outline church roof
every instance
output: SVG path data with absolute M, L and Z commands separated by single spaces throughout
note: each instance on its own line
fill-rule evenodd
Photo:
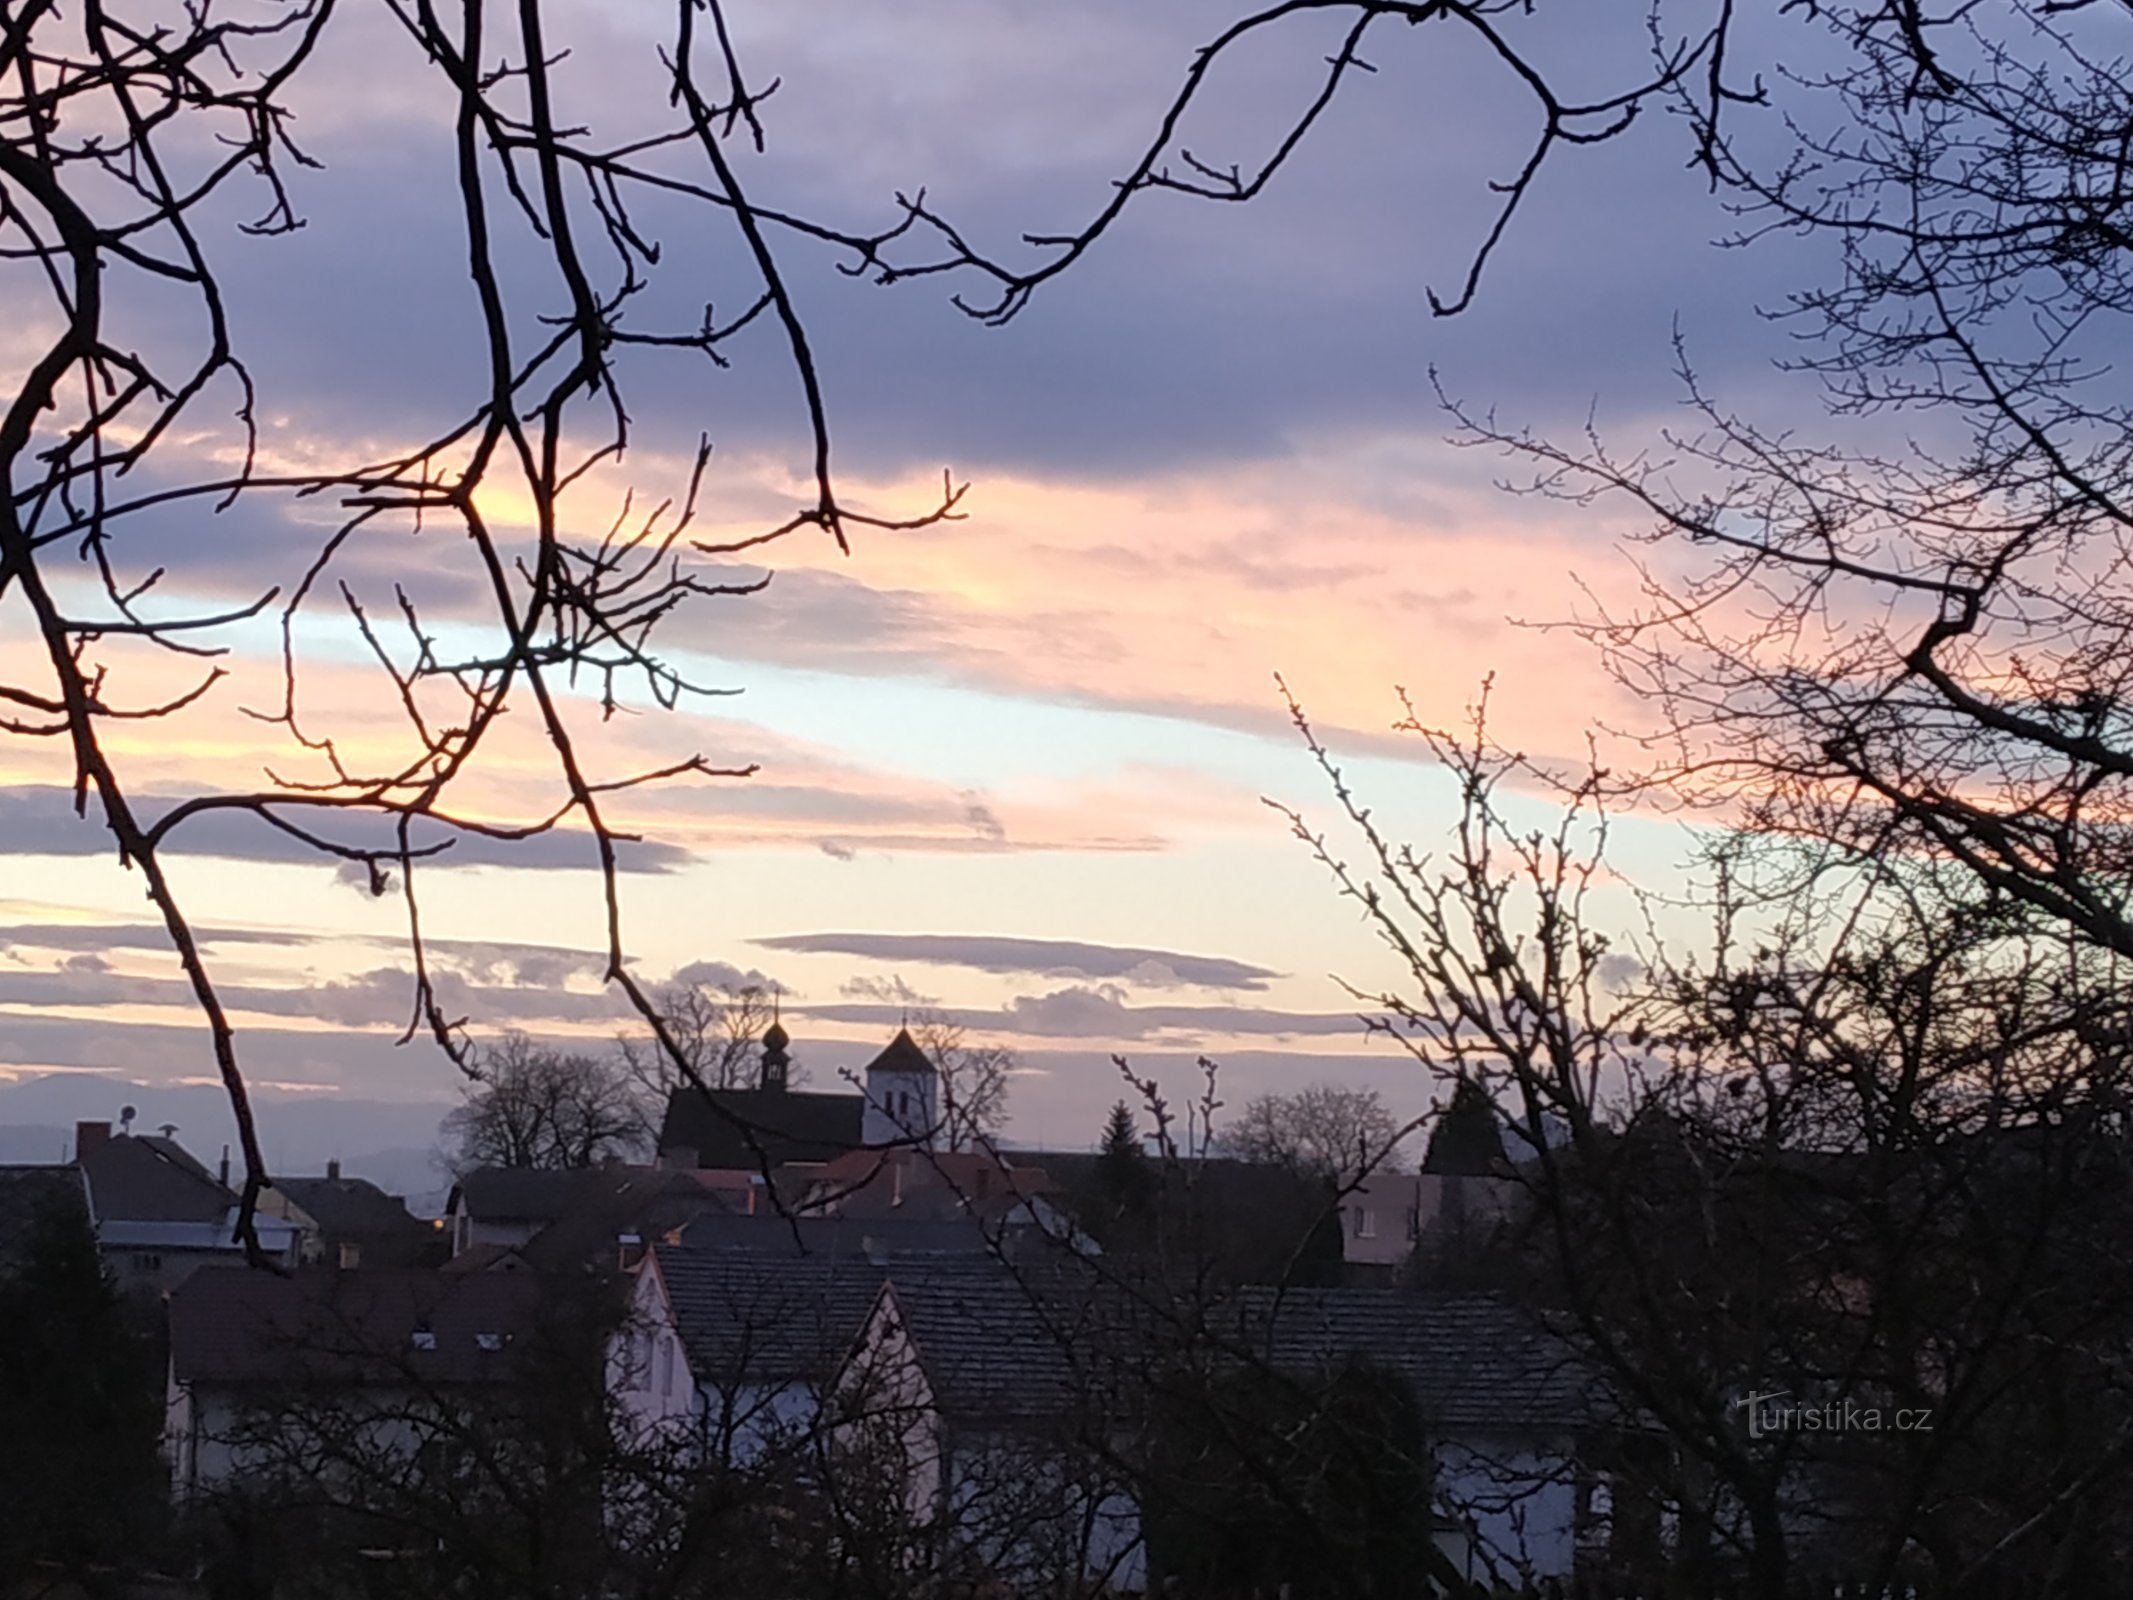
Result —
M 797 1162 L 824 1162 L 861 1145 L 865 1097 L 859 1094 L 823 1094 L 775 1089 L 698 1090 L 683 1086 L 670 1096 L 659 1140 L 662 1152 L 693 1150 L 700 1168 L 755 1170 Z
M 911 1036 L 907 1027 L 899 1031 L 887 1047 L 868 1065 L 867 1073 L 882 1072 L 926 1074 L 936 1074 L 936 1067 L 932 1060 Z

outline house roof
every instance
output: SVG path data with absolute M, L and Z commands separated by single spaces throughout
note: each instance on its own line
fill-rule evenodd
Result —
M 99 1224 L 113 1221 L 169 1223 L 222 1221 L 238 1202 L 236 1195 L 175 1142 L 164 1137 L 118 1135 L 81 1153 L 78 1163 L 88 1185 L 93 1214 Z
M 971 1218 L 800 1216 L 788 1218 L 767 1210 L 756 1214 L 707 1213 L 690 1221 L 679 1232 L 683 1248 L 783 1256 L 860 1256 L 879 1261 L 919 1255 L 982 1254 L 992 1247 L 985 1228 Z
M 610 1165 L 583 1169 L 553 1170 L 487 1168 L 465 1173 L 454 1194 L 453 1207 L 479 1222 L 532 1224 L 537 1230 L 521 1249 L 527 1263 L 542 1268 L 573 1267 L 605 1257 L 624 1232 L 648 1236 L 668 1232 L 705 1213 L 730 1209 L 729 1199 L 688 1171 Z
M 860 1254 L 792 1256 L 662 1245 L 651 1251 L 646 1270 L 658 1272 L 696 1379 L 706 1384 L 828 1378 L 851 1346 L 879 1292 L 884 1271 Z
M 783 1180 L 797 1207 L 855 1218 L 920 1219 L 946 1223 L 972 1217 L 995 1223 L 1024 1211 L 1031 1197 L 1051 1192 L 1053 1185 L 1042 1168 L 1016 1166 L 987 1151 L 937 1152 L 902 1147 L 857 1150 L 820 1165 L 788 1172 Z
M 686 1086 L 670 1095 L 658 1144 L 662 1152 L 693 1150 L 697 1167 L 750 1171 L 797 1162 L 823 1162 L 861 1146 L 865 1099 L 861 1094 L 830 1094 L 772 1089 L 699 1090 Z
M 0 1274 L 18 1269 L 40 1223 L 49 1218 L 64 1218 L 86 1228 L 88 1221 L 87 1197 L 81 1172 L 73 1165 L 0 1165 Z
M 330 1177 L 276 1178 L 271 1186 L 304 1210 L 326 1234 L 336 1236 L 370 1236 L 423 1238 L 430 1230 L 409 1214 L 403 1200 L 389 1195 L 367 1179 Z
M 1605 1384 L 1596 1370 L 1530 1313 L 1488 1296 L 1422 1296 L 1386 1288 L 1294 1289 L 1282 1292 L 1256 1287 L 1242 1291 L 1228 1321 L 1243 1342 L 1283 1371 L 1323 1367 L 1354 1355 L 1372 1358 L 1403 1379 L 1429 1425 L 1468 1430 L 1500 1429 L 1570 1431 L 1593 1425 L 1610 1413 Z
M 215 1385 L 344 1383 L 365 1384 L 494 1382 L 510 1378 L 521 1371 L 527 1344 L 539 1325 L 539 1286 L 529 1275 L 496 1273 L 448 1274 L 412 1269 L 351 1270 L 311 1269 L 285 1275 L 239 1267 L 207 1267 L 191 1275 L 169 1298 L 171 1371 L 178 1382 Z
M 1405 1384 L 1429 1426 L 1461 1432 L 1578 1432 L 1618 1416 L 1599 1373 L 1530 1314 L 1485 1296 L 1421 1296 L 1390 1290 L 1245 1288 L 1210 1306 L 1189 1299 L 1173 1307 L 1158 1284 L 1134 1285 L 1070 1261 L 1010 1267 L 989 1256 L 892 1261 L 887 1268 L 884 1312 L 900 1319 L 941 1410 L 954 1417 L 1117 1418 L 1135 1405 L 1165 1344 L 1196 1328 L 1241 1359 L 1248 1354 L 1299 1376 L 1360 1356 L 1379 1363 Z
M 549 1223 L 562 1216 L 578 1202 L 587 1169 L 559 1170 L 523 1168 L 480 1168 L 464 1173 L 455 1185 L 450 1204 L 453 1211 L 462 1212 L 479 1221 Z
M 1113 1413 L 1118 1381 L 1130 1375 L 1131 1356 L 1147 1349 L 1147 1329 L 1136 1327 L 1136 1303 L 1113 1284 L 1070 1266 L 1009 1266 L 989 1255 L 893 1261 L 888 1269 L 885 1313 L 899 1318 L 940 1409 L 953 1416 L 1059 1418 L 1084 1408 Z
M 598 1265 L 615 1266 L 612 1254 L 622 1234 L 635 1234 L 647 1240 L 684 1226 L 698 1216 L 730 1210 L 728 1198 L 697 1181 L 692 1173 L 658 1169 L 625 1167 L 591 1169 L 571 1176 L 581 1179 L 564 1212 L 522 1247 L 528 1264 L 545 1269 Z

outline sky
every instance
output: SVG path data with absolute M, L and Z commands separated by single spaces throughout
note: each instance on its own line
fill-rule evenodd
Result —
M 924 506 L 946 470 L 969 485 L 961 519 L 910 532 L 786 540 L 734 574 L 769 586 L 678 617 L 666 645 L 689 679 L 723 691 L 664 712 L 639 696 L 596 738 L 598 759 L 651 765 L 696 751 L 755 775 L 635 794 L 622 813 L 645 842 L 626 857 L 626 947 L 645 978 L 776 983 L 801 1065 L 820 1088 L 876 1051 L 912 1005 L 938 1006 L 1019 1055 L 1010 1138 L 1082 1148 L 1121 1089 L 1114 1053 L 1186 1093 L 1197 1056 L 1220 1060 L 1227 1103 L 1328 1078 L 1371 1085 L 1410 1115 L 1429 1101 L 1427 1077 L 1367 1032 L 1346 983 L 1375 992 L 1401 975 L 1268 800 L 1331 821 L 1331 795 L 1286 719 L 1278 673 L 1383 820 L 1422 849 L 1442 848 L 1457 796 L 1395 724 L 1403 687 L 1426 721 L 1457 725 L 1489 675 L 1498 735 L 1540 758 L 1577 761 L 1595 733 L 1649 719 L 1560 621 L 1631 590 L 1628 510 L 1507 496 L 1502 459 L 1451 445 L 1437 386 L 1510 425 L 1653 446 L 1680 414 L 1676 337 L 1710 390 L 1744 410 L 1800 403 L 1773 365 L 1786 333 L 1760 318 L 1809 267 L 1796 244 L 1714 249 L 1733 224 L 1687 164 L 1679 120 L 1655 112 L 1617 141 L 1551 158 L 1465 314 L 1433 318 L 1427 291 L 1454 289 L 1531 131 L 1530 107 L 1472 46 L 1438 27 L 1392 31 L 1286 170 L 1247 207 L 1144 195 L 1101 245 L 1002 329 L 962 316 L 941 279 L 878 286 L 841 273 L 833 252 L 779 245 L 821 367 L 845 495 L 888 516 Z M 989 250 L 1074 226 L 1104 202 L 1202 43 L 1237 13 L 1213 0 L 1014 6 L 995 0 L 734 0 L 736 47 L 770 97 L 767 154 L 735 153 L 759 203 L 866 228 L 913 190 Z M 276 461 L 372 456 L 455 413 L 482 379 L 449 182 L 450 116 L 378 6 L 348 6 L 295 91 L 300 232 L 253 239 L 232 207 L 211 236 Z M 347 1142 L 419 1141 L 459 1082 L 434 1048 L 400 1041 L 410 1003 L 404 908 L 264 830 L 236 823 L 199 830 L 175 863 L 281 1160 L 315 1163 Z M 111 1114 L 117 1088 L 203 1149 L 219 1142 L 206 1036 L 134 875 L 71 809 L 70 774 L 48 742 L 0 740 L 0 1122 Z M 582 839 L 553 835 L 514 847 L 462 843 L 426 880 L 423 910 L 448 1009 L 580 1048 L 603 1048 L 627 1019 L 601 985 L 599 885 Z M 791 369 L 751 334 L 727 369 L 633 368 L 634 449 L 596 475 L 586 498 L 674 494 L 699 433 L 714 442 L 701 526 L 743 533 L 791 500 L 805 459 Z M 245 713 L 276 698 L 278 634 L 264 621 L 220 630 L 227 676 L 180 720 L 115 728 L 112 743 L 139 794 L 170 799 L 293 771 L 286 733 Z M 220 603 L 302 570 L 320 511 L 257 498 L 162 519 L 139 536 L 179 596 Z M 1263 152 L 1332 44 L 1326 19 L 1306 17 L 1227 69 L 1180 142 L 1219 163 Z M 643 121 L 669 7 L 558 6 L 571 109 L 597 129 Z M 307 712 L 361 748 L 393 740 L 359 639 L 325 623 L 300 630 Z M 396 534 L 351 549 L 338 572 L 378 605 L 404 583 L 451 637 L 467 598 L 442 550 Z M 1616 85 L 1638 67 L 1643 11 L 1534 21 L 1534 43 L 1571 82 Z M 676 256 L 654 293 L 693 306 L 733 280 L 733 258 L 697 216 L 654 209 L 641 220 Z M 1689 851 L 1675 822 L 1628 817 L 1614 841 L 1625 880 L 1665 882 Z M 541 809 L 535 758 L 505 738 L 474 793 L 493 817 Z M 0 311 L 0 362 L 19 371 L 34 320 Z M 24 617 L 0 603 L 0 662 L 23 662 Z M 401 1107 L 360 1135 L 316 1106 Z M 228 448 L 206 428 L 163 471 Z

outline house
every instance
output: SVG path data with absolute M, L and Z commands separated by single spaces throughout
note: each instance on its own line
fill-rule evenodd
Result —
M 103 1258 L 122 1289 L 153 1295 L 169 1293 L 203 1265 L 245 1262 L 246 1249 L 234 1232 L 241 1202 L 224 1179 L 210 1172 L 170 1137 L 113 1132 L 108 1122 L 77 1123 L 77 1164 L 87 1188 L 92 1221 Z M 291 1267 L 298 1261 L 300 1229 L 287 1219 L 259 1213 L 253 1222 L 262 1253 L 272 1262 Z
M 409 1461 L 474 1406 L 515 1403 L 539 1371 L 538 1354 L 546 1348 L 540 1286 L 528 1276 L 383 1269 L 348 1271 L 322 1265 L 279 1274 L 238 1267 L 207 1267 L 192 1273 L 170 1295 L 165 1442 L 174 1498 L 183 1502 L 244 1476 L 355 1471 L 360 1463 Z
M 485 1167 L 465 1173 L 451 1190 L 444 1221 L 454 1268 L 512 1262 L 544 1270 L 598 1266 L 609 1270 L 634 1265 L 638 1243 L 664 1235 L 702 1214 L 747 1209 L 747 1188 L 722 1182 L 719 1176 L 611 1163 L 591 1168 L 554 1170 Z
M 635 1272 L 627 1313 L 608 1343 L 608 1386 L 632 1436 L 686 1432 L 727 1463 L 759 1457 L 768 1442 L 763 1428 L 774 1421 L 784 1432 L 813 1421 L 824 1390 L 847 1358 L 889 1272 L 919 1273 L 941 1259 L 984 1259 L 990 1247 L 986 1233 L 970 1219 L 744 1215 L 713 1213 L 649 1244 Z
M 367 1180 L 342 1176 L 338 1160 L 331 1160 L 323 1177 L 276 1177 L 259 1199 L 259 1212 L 292 1222 L 299 1230 L 299 1257 L 306 1264 L 326 1260 L 344 1268 L 414 1266 L 433 1253 L 442 1254 L 438 1230 L 410 1215 L 402 1198 L 388 1195 Z
M 1032 1591 L 1057 1584 L 1137 1593 L 1146 1581 L 1139 1508 L 1115 1449 L 1142 1413 L 1140 1382 L 1152 1331 L 1133 1315 L 1139 1306 L 1070 1260 L 1013 1267 L 986 1255 L 892 1263 L 836 1384 L 842 1467 L 894 1477 L 919 1543 L 939 1576 Z
M 984 1241 L 1005 1248 L 1011 1256 L 1053 1241 L 1093 1252 L 1096 1242 L 1077 1229 L 1044 1170 L 995 1151 L 933 1151 L 908 1145 L 852 1151 L 822 1164 L 790 1167 L 775 1176 L 787 1209 L 798 1215 L 838 1217 L 861 1221 L 921 1221 L 972 1224 Z
M 939 1082 L 934 1064 L 905 1029 L 865 1068 L 863 1091 L 850 1093 L 800 1091 L 788 1087 L 790 1038 L 776 1022 L 763 1037 L 758 1088 L 749 1089 L 678 1088 L 670 1097 L 659 1137 L 660 1164 L 679 1169 L 706 1169 L 765 1175 L 787 1165 L 825 1163 L 854 1150 L 898 1145 L 930 1147 L 939 1119 Z
M 1462 1076 L 1433 1128 L 1419 1171 L 1410 1174 L 1379 1169 L 1359 1179 L 1343 1199 L 1342 1259 L 1362 1275 L 1384 1277 L 1419 1251 L 1441 1257 L 1471 1245 L 1514 1212 L 1524 1191 L 1507 1157 L 1495 1106 L 1481 1085 Z
M 1594 1370 L 1530 1315 L 1481 1295 L 1422 1297 L 1383 1289 L 1244 1287 L 1214 1300 L 1168 1299 L 1154 1279 L 1139 1283 L 1063 1256 L 1035 1269 L 970 1258 L 892 1264 L 840 1386 L 873 1397 L 876 1414 L 898 1420 L 873 1447 L 903 1475 L 913 1519 L 928 1528 L 943 1571 L 980 1572 L 1032 1586 L 1069 1578 L 1131 1591 L 1148 1578 L 1135 1474 L 1148 1469 L 1151 1420 L 1207 1401 L 1191 1381 L 1179 1390 L 1173 1374 L 1238 1369 L 1317 1379 L 1364 1359 L 1412 1398 L 1433 1469 L 1425 1533 L 1464 1578 L 1515 1585 L 1576 1578 L 1604 1542 L 1619 1418 Z
M 1223 1323 L 1239 1344 L 1278 1371 L 1322 1371 L 1342 1359 L 1363 1356 L 1400 1380 L 1418 1409 L 1434 1459 L 1438 1517 L 1458 1534 L 1449 1541 L 1467 1578 L 1521 1585 L 1574 1578 L 1584 1555 L 1602 1539 L 1611 1486 L 1603 1469 L 1626 1426 L 1599 1373 L 1531 1313 L 1488 1295 L 1421 1295 L 1381 1288 L 1271 1290 L 1252 1286 L 1241 1293 Z
M 638 1442 L 661 1440 L 686 1445 L 706 1467 L 765 1467 L 781 1456 L 805 1457 L 818 1446 L 817 1425 L 823 1401 L 879 1292 L 885 1268 L 862 1249 L 838 1249 L 832 1232 L 816 1228 L 813 1252 L 654 1245 L 638 1269 L 627 1315 L 608 1346 L 608 1385 L 626 1437 Z
M 1117 1413 L 1101 1387 L 1083 1380 L 1060 1339 L 1089 1333 L 1085 1292 L 1040 1313 L 1022 1285 L 1043 1279 L 979 1251 L 935 1251 L 937 1224 L 886 1222 L 862 1235 L 848 1219 L 802 1219 L 806 1253 L 654 1244 L 638 1271 L 629 1314 L 608 1345 L 608 1385 L 624 1438 L 640 1450 L 663 1445 L 702 1472 L 746 1471 L 760 1484 L 788 1475 L 793 1495 L 839 1486 L 822 1498 L 841 1507 L 901 1507 L 895 1519 L 944 1571 L 1110 1572 L 1137 1582 L 1137 1525 L 1130 1500 L 1108 1487 L 1090 1499 L 1088 1485 L 1110 1482 L 1067 1447 Z M 713 1219 L 714 1232 L 758 1228 L 758 1219 Z M 896 1231 L 908 1229 L 918 1250 L 895 1253 Z

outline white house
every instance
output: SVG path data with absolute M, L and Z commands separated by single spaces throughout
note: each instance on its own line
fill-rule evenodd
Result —
M 825 1395 L 879 1290 L 884 1270 L 860 1253 L 825 1252 L 803 1255 L 761 1250 L 705 1249 L 663 1244 L 650 1248 L 637 1270 L 627 1315 L 607 1345 L 608 1385 L 621 1431 L 629 1441 L 686 1441 L 707 1464 L 755 1467 L 780 1450 L 810 1447 Z
M 207 1267 L 193 1273 L 169 1299 L 170 1356 L 166 1399 L 165 1454 L 171 1467 L 173 1499 L 181 1503 L 246 1475 L 331 1474 L 338 1468 L 408 1461 L 474 1407 L 517 1405 L 527 1391 L 541 1324 L 539 1286 L 527 1276 L 487 1273 L 454 1275 L 416 1269 L 343 1271 L 321 1266 L 284 1275 L 237 1267 Z
M 892 1267 L 839 1382 L 841 1425 L 870 1467 L 900 1475 L 906 1508 L 941 1576 L 1009 1583 L 1032 1592 L 1061 1586 L 1136 1594 L 1146 1585 L 1139 1507 L 1111 1447 L 1139 1406 L 1131 1387 L 1133 1361 L 1120 1362 L 1135 1335 L 1112 1316 L 1121 1302 L 1101 1290 L 1081 1264 L 1015 1265 L 980 1256 L 916 1261 Z

